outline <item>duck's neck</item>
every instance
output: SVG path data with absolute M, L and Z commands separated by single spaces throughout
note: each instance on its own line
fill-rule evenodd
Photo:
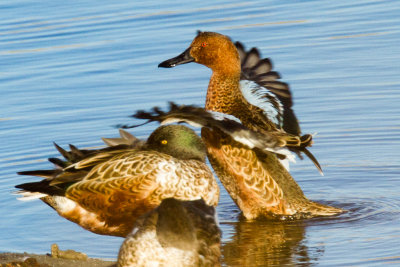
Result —
M 205 108 L 208 110 L 220 112 L 234 115 L 234 111 L 238 108 L 236 106 L 241 102 L 242 96 L 239 85 L 240 78 L 240 74 L 232 74 L 213 72 L 209 83 L 206 100 Z

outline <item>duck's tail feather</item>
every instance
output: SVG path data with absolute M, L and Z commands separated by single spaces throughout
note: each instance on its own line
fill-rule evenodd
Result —
M 47 194 L 36 192 L 32 192 L 21 190 L 15 192 L 13 193 L 21 197 L 16 198 L 21 201 L 29 201 L 37 199 L 40 199 L 48 196 Z
M 14 186 L 17 188 L 22 190 L 17 193 L 19 194 L 23 196 L 24 196 L 24 193 L 27 197 L 32 195 L 26 194 L 26 192 L 36 193 L 40 193 L 46 195 L 55 195 L 64 196 L 65 192 L 65 190 L 57 186 L 53 186 L 49 184 L 51 181 L 46 179 L 38 182 L 34 182 L 21 184 Z
M 53 169 L 55 170 L 43 170 L 25 171 L 17 172 L 18 175 L 25 175 L 42 177 L 48 179 L 50 179 L 54 177 L 62 171 L 58 169 Z
M 311 201 L 304 206 L 304 210 L 302 212 L 306 214 L 306 213 L 310 214 L 314 217 L 315 216 L 330 216 L 340 214 L 344 212 L 346 212 L 346 210 L 322 204 L 312 201 Z

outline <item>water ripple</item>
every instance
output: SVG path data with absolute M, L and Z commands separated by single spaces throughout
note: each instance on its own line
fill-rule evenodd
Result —
M 399 264 L 398 238 L 400 214 L 399 178 L 400 168 L 399 78 L 400 46 L 399 5 L 394 1 L 304 1 L 290 2 L 276 1 L 266 4 L 262 1 L 189 2 L 181 0 L 170 2 L 137 2 L 93 1 L 62 3 L 54 1 L 2 1 L 0 8 L 5 11 L 0 22 L 0 35 L 2 63 L 0 73 L 2 100 L 0 142 L 0 201 L 4 207 L 1 221 L 0 250 L 26 251 L 40 253 L 48 252 L 51 243 L 58 242 L 60 246 L 85 252 L 91 256 L 115 258 L 122 240 L 92 234 L 61 218 L 51 209 L 39 201 L 20 203 L 11 193 L 15 184 L 36 178 L 17 176 L 17 171 L 52 167 L 45 159 L 58 155 L 50 143 L 55 141 L 65 148 L 69 142 L 81 147 L 96 147 L 102 144 L 100 136 L 112 137 L 118 134 L 113 125 L 127 123 L 127 116 L 136 110 L 165 105 L 170 100 L 183 104 L 203 105 L 210 71 L 202 66 L 191 64 L 169 70 L 156 68 L 159 62 L 176 55 L 188 46 L 197 29 L 218 31 L 244 43 L 248 48 L 256 46 L 264 56 L 273 58 L 274 67 L 291 86 L 295 103 L 294 109 L 305 133 L 319 132 L 311 149 L 322 165 L 326 176 L 320 178 L 310 162 L 305 160 L 293 166 L 291 173 L 310 199 L 347 209 L 347 213 L 334 217 L 281 223 L 261 221 L 250 222 L 243 220 L 239 210 L 223 189 L 218 211 L 223 237 L 224 264 L 235 266 L 269 265 L 274 266 L 308 266 L 312 265 L 333 266 Z M 135 129 L 134 134 L 143 138 L 155 129 L 155 124 Z

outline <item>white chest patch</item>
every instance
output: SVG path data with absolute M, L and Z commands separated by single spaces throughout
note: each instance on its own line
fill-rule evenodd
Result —
M 171 161 L 163 161 L 158 164 L 158 168 L 156 169 L 160 170 L 157 172 L 156 181 L 162 186 L 167 186 L 170 182 L 171 181 L 173 176 L 176 175 L 175 173 L 177 166 Z

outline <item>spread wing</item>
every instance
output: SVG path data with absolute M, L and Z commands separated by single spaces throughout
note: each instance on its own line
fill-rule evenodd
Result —
M 287 83 L 279 81 L 280 77 L 279 73 L 273 70 L 272 61 L 268 58 L 262 59 L 257 48 L 253 48 L 248 51 L 245 50 L 244 45 L 237 41 L 235 44 L 240 56 L 242 73 L 241 74 L 241 89 L 242 93 L 248 102 L 263 109 L 267 118 L 276 124 L 278 128 L 282 128 L 288 133 L 295 135 L 300 135 L 301 131 L 296 117 L 292 109 L 293 104 L 291 91 Z
M 298 148 L 295 147 L 289 148 L 293 151 L 302 159 L 300 152 L 303 152 L 314 164 L 322 175 L 323 173 L 321 167 L 317 160 L 307 148 L 312 145 L 312 135 L 308 134 L 301 136 L 301 130 L 296 115 L 292 109 L 293 103 L 291 90 L 288 84 L 279 80 L 281 78 L 278 72 L 273 71 L 273 66 L 271 60 L 267 58 L 262 59 L 257 48 L 253 48 L 248 51 L 246 51 L 242 43 L 236 41 L 235 45 L 238 51 L 241 61 L 241 78 L 240 87 L 243 95 L 249 103 L 262 109 L 266 118 L 273 123 L 279 128 L 290 134 L 300 137 L 301 144 Z
M 275 153 L 281 159 L 286 159 L 294 162 L 294 156 L 291 151 L 296 152 L 300 157 L 300 152 L 304 153 L 310 158 L 321 174 L 323 174 L 320 165 L 314 156 L 306 148 L 312 144 L 312 135 L 308 134 L 301 136 L 290 134 L 280 130 L 268 131 L 264 130 L 250 124 L 242 123 L 234 116 L 216 112 L 208 111 L 204 109 L 190 105 L 189 106 L 181 105 L 179 106 L 170 101 L 169 111 L 164 112 L 159 107 L 155 107 L 150 111 L 138 111 L 133 117 L 147 120 L 143 125 L 152 121 L 157 121 L 161 123 L 185 122 L 195 127 L 206 127 L 210 129 L 217 129 L 232 137 L 234 140 L 251 148 L 257 148 Z M 126 128 L 132 128 L 140 125 L 120 125 L 117 127 Z M 255 106 L 251 106 L 257 109 L 261 109 Z M 260 115 L 255 112 L 254 115 Z
M 182 105 L 179 106 L 174 103 L 170 102 L 169 111 L 164 112 L 160 108 L 156 107 L 149 112 L 143 111 L 138 111 L 133 117 L 141 119 L 147 119 L 147 123 L 153 121 L 157 121 L 163 124 L 177 122 L 185 122 L 196 127 L 206 127 L 210 129 L 217 129 L 232 137 L 234 140 L 251 148 L 257 147 L 262 150 L 267 150 L 285 157 L 294 161 L 294 157 L 286 147 L 292 145 L 292 139 L 285 134 L 279 131 L 272 132 L 258 132 L 256 129 L 252 130 L 243 125 L 236 117 L 218 112 L 206 111 L 205 109 L 189 105 L 188 106 Z M 128 128 L 137 126 L 121 126 Z M 299 143 L 298 137 L 294 142 Z

